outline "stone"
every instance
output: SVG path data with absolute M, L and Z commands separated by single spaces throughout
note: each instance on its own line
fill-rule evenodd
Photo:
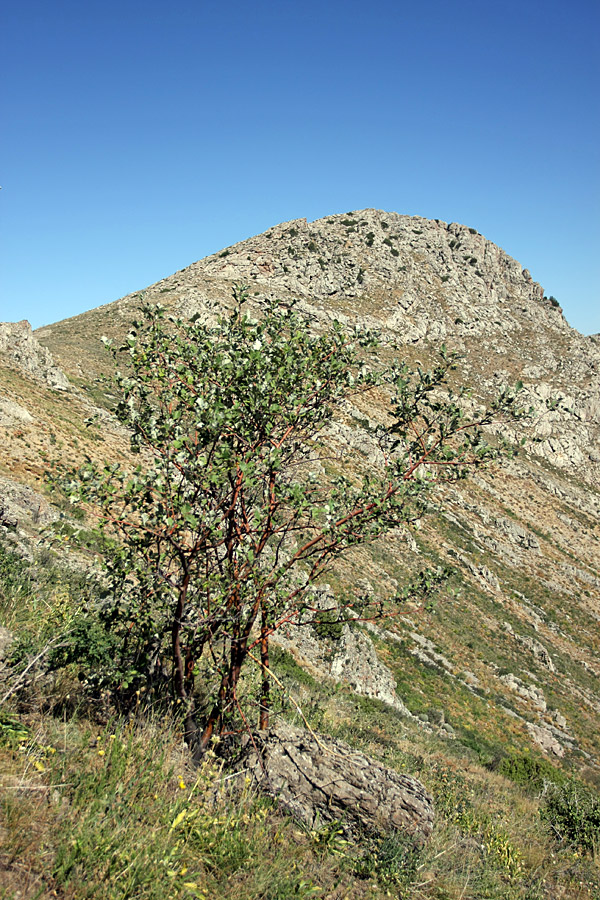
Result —
M 0 626 L 0 661 L 4 660 L 11 645 L 14 640 L 14 634 L 6 628 Z
M 313 589 L 312 612 L 308 609 L 299 622 L 286 625 L 272 635 L 272 642 L 290 651 L 297 661 L 316 677 L 329 677 L 339 682 L 346 682 L 356 693 L 385 702 L 407 717 L 411 717 L 411 713 L 396 694 L 396 682 L 389 668 L 379 659 L 369 636 L 352 624 L 345 622 L 341 625 L 339 636 L 334 640 L 319 639 L 310 622 L 314 617 L 314 610 L 331 610 L 334 619 L 337 605 L 329 586 Z
M 543 644 L 536 639 L 529 636 L 521 635 L 515 632 L 509 622 L 504 622 L 504 630 L 513 637 L 520 644 L 530 651 L 539 663 L 551 672 L 555 672 L 555 667 L 549 652 Z
M 564 748 L 548 728 L 528 722 L 526 725 L 528 732 L 536 744 L 541 748 L 543 752 L 549 755 L 553 755 L 559 758 L 563 757 L 565 752 Z
M 545 712 L 547 707 L 546 701 L 543 692 L 538 688 L 533 685 L 528 685 L 515 675 L 511 673 L 499 677 L 500 681 L 540 712 Z
M 399 830 L 412 836 L 416 842 L 421 842 L 431 834 L 434 820 L 433 801 L 423 785 L 411 776 L 397 773 L 364 754 L 339 741 L 281 722 L 267 732 L 259 732 L 254 739 L 260 758 L 249 738 L 245 738 L 245 771 L 249 772 L 260 789 L 274 797 L 290 812 L 311 828 L 321 822 L 340 821 L 347 833 L 356 835 L 364 831 L 383 834 Z
M 4 427 L 8 427 L 21 424 L 31 424 L 34 420 L 33 416 L 23 407 L 15 401 L 5 398 L 0 398 L 0 426 Z
M 55 363 L 49 350 L 41 345 L 33 334 L 29 321 L 24 320 L 16 323 L 0 323 L 0 352 L 8 362 L 56 390 L 68 390 L 70 386 L 68 379 L 64 373 Z
M 42 526 L 59 519 L 59 512 L 48 503 L 47 499 L 28 485 L 21 484 L 6 477 L 0 476 L 0 507 L 7 523 L 14 527 L 24 518 Z

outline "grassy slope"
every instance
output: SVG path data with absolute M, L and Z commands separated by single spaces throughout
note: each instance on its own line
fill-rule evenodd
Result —
M 437 815 L 434 833 L 426 847 L 417 851 L 398 837 L 379 843 L 348 844 L 335 826 L 306 831 L 243 783 L 236 790 L 214 757 L 199 771 L 189 767 L 176 724 L 157 717 L 141 705 L 129 722 L 103 718 L 103 725 L 83 706 L 74 671 L 52 680 L 30 678 L 26 690 L 15 689 L 3 709 L 0 730 L 0 775 L 2 787 L 0 898 L 211 898 L 218 900 L 286 900 L 293 897 L 350 898 L 416 897 L 457 898 L 598 898 L 600 880 L 599 857 L 585 856 L 574 846 L 557 845 L 540 821 L 540 787 L 531 782 L 518 785 L 480 762 L 490 733 L 477 727 L 486 721 L 485 703 L 477 695 L 467 694 L 451 719 L 460 723 L 458 740 L 444 740 L 434 733 L 426 733 L 382 703 L 354 695 L 342 686 L 313 679 L 284 651 L 275 652 L 274 665 L 288 692 L 299 699 L 313 727 L 354 744 L 397 770 L 417 774 L 435 797 Z M 67 626 L 81 598 L 82 581 L 48 565 L 43 569 L 30 567 L 3 551 L 0 561 L 3 624 L 20 634 L 21 647 L 40 646 Z M 405 679 L 409 701 L 436 688 L 437 704 L 451 705 L 450 682 L 421 667 L 399 647 L 386 658 Z M 2 690 L 17 688 L 14 671 L 3 671 Z M 293 709 L 282 693 L 279 713 L 291 717 Z M 559 778 L 560 772 L 545 764 L 544 775 Z

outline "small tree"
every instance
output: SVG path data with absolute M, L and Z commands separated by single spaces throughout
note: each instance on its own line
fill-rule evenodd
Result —
M 367 368 L 361 360 L 377 343 L 372 335 L 357 330 L 351 337 L 336 323 L 318 335 L 295 309 L 267 302 L 258 321 L 244 313 L 245 292 L 236 288 L 234 310 L 211 324 L 170 320 L 161 308 L 145 305 L 123 348 L 128 354 L 128 371 L 115 377 L 121 394 L 116 416 L 132 431 L 132 449 L 142 456 L 135 471 L 114 463 L 101 469 L 90 462 L 67 481 L 72 502 L 89 501 L 99 512 L 103 529 L 115 540 L 107 564 L 111 591 L 99 614 L 111 636 L 113 684 L 123 697 L 142 686 L 157 688 L 164 680 L 167 665 L 174 696 L 185 706 L 187 739 L 204 749 L 214 733 L 223 733 L 236 712 L 244 718 L 237 690 L 244 663 L 253 658 L 262 670 L 259 704 L 259 727 L 267 727 L 270 702 L 269 638 L 281 625 L 297 623 L 311 605 L 310 588 L 340 555 L 422 515 L 430 489 L 444 480 L 460 478 L 498 453 L 483 441 L 482 428 L 515 401 L 508 392 L 472 420 L 464 417 L 463 391 L 454 396 L 446 384 L 456 359 L 444 351 L 434 371 Z M 376 433 L 385 459 L 380 471 L 363 476 L 351 471 L 315 474 L 332 455 L 325 436 L 335 413 L 347 398 L 376 389 L 388 391 L 388 424 Z M 212 668 L 217 686 L 199 728 L 194 703 L 194 680 L 202 657 Z

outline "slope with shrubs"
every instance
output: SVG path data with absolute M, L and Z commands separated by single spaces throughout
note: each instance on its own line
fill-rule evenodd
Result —
M 296 698 L 312 726 L 361 748 L 390 767 L 417 775 L 434 795 L 437 813 L 433 836 L 426 846 L 417 848 L 399 834 L 350 843 L 336 824 L 307 830 L 255 792 L 242 776 L 233 778 L 211 751 L 200 768 L 193 767 L 181 739 L 180 723 L 147 706 L 143 696 L 126 720 L 84 702 L 80 681 L 86 672 L 76 667 L 53 674 L 43 667 L 27 669 L 28 661 L 71 627 L 81 603 L 81 576 L 55 570 L 50 559 L 42 569 L 2 550 L 0 570 L 3 621 L 20 636 L 4 653 L 0 762 L 2 777 L 2 846 L 0 858 L 4 897 L 141 898 L 343 898 L 423 897 L 440 898 L 595 898 L 600 890 L 598 801 L 591 787 L 532 751 L 490 759 L 485 767 L 462 741 L 449 742 L 421 729 L 382 702 L 358 697 L 342 685 L 312 678 L 285 650 L 277 650 L 272 663 L 283 688 L 277 701 L 277 716 L 298 716 L 289 697 Z
M 539 416 L 516 460 L 445 492 L 441 503 L 409 540 L 401 534 L 353 553 L 327 576 L 333 595 L 368 594 L 374 603 L 399 590 L 425 565 L 453 567 L 449 588 L 427 611 L 410 602 L 367 633 L 397 682 L 397 693 L 414 718 L 304 668 L 285 650 L 274 651 L 272 664 L 280 682 L 275 716 L 295 717 L 294 697 L 313 727 L 357 745 L 394 768 L 418 775 L 436 798 L 437 819 L 432 840 L 419 850 L 398 837 L 347 844 L 342 830 L 328 827 L 308 832 L 220 769 L 214 758 L 200 771 L 187 770 L 178 721 L 147 705 L 142 693 L 130 717 L 120 720 L 106 699 L 89 691 L 97 663 L 111 658 L 99 632 L 77 664 L 59 668 L 64 641 L 78 630 L 81 611 L 99 587 L 94 559 L 102 548 L 89 510 L 76 514 L 43 479 L 51 462 L 128 461 L 127 437 L 105 410 L 114 404 L 114 389 L 99 379 L 111 368 L 99 337 L 124 337 L 140 302 L 137 295 L 42 330 L 39 335 L 71 377 L 72 390 L 59 393 L 3 359 L 0 375 L 8 404 L 0 406 L 4 445 L 0 488 L 15 508 L 2 516 L 0 647 L 2 718 L 2 889 L 6 897 L 289 897 L 598 898 L 598 803 L 600 727 L 600 606 L 598 465 L 593 459 L 597 428 L 593 375 L 598 345 L 572 331 L 523 269 L 472 229 L 367 211 L 310 223 L 289 223 L 190 267 L 150 288 L 146 297 L 183 316 L 210 315 L 210 301 L 226 308 L 234 278 L 251 281 L 257 310 L 273 295 L 296 301 L 320 329 L 336 315 L 347 327 L 360 323 L 380 328 L 385 353 L 425 367 L 442 339 L 465 354 L 458 379 L 474 386 L 475 400 L 488 398 L 501 384 L 522 379 Z M 332 430 L 330 476 L 349 461 L 358 472 L 369 471 L 384 397 L 370 404 L 350 405 Z M 322 657 L 340 652 L 334 628 L 312 634 Z M 293 846 L 299 867 L 291 871 L 289 846 Z

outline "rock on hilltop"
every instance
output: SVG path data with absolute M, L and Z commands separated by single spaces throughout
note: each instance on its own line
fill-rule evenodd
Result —
M 52 355 L 47 348 L 41 345 L 33 334 L 29 321 L 24 320 L 17 323 L 0 323 L 0 353 L 8 363 L 21 369 L 35 378 L 44 382 L 50 387 L 59 390 L 67 390 L 69 386 L 69 381 L 59 367 L 55 365 Z
M 557 466 L 574 470 L 585 479 L 600 485 L 600 344 L 593 338 L 583 336 L 569 326 L 557 304 L 518 262 L 471 227 L 368 209 L 307 222 L 300 219 L 284 223 L 193 264 L 146 289 L 145 296 L 185 316 L 206 310 L 207 301 L 229 303 L 233 282 L 247 283 L 256 295 L 295 299 L 304 310 L 322 322 L 335 318 L 348 325 L 360 324 L 380 329 L 383 338 L 404 345 L 408 359 L 418 358 L 443 342 L 465 355 L 464 380 L 477 386 L 482 395 L 495 393 L 500 385 L 523 380 L 539 413 L 529 449 Z M 107 365 L 102 353 L 90 358 L 90 337 L 93 333 L 98 347 L 100 334 L 121 333 L 135 315 L 139 293 L 80 316 L 39 330 L 37 335 L 70 374 L 81 377 Z M 550 398 L 557 401 L 553 410 L 547 408 Z

